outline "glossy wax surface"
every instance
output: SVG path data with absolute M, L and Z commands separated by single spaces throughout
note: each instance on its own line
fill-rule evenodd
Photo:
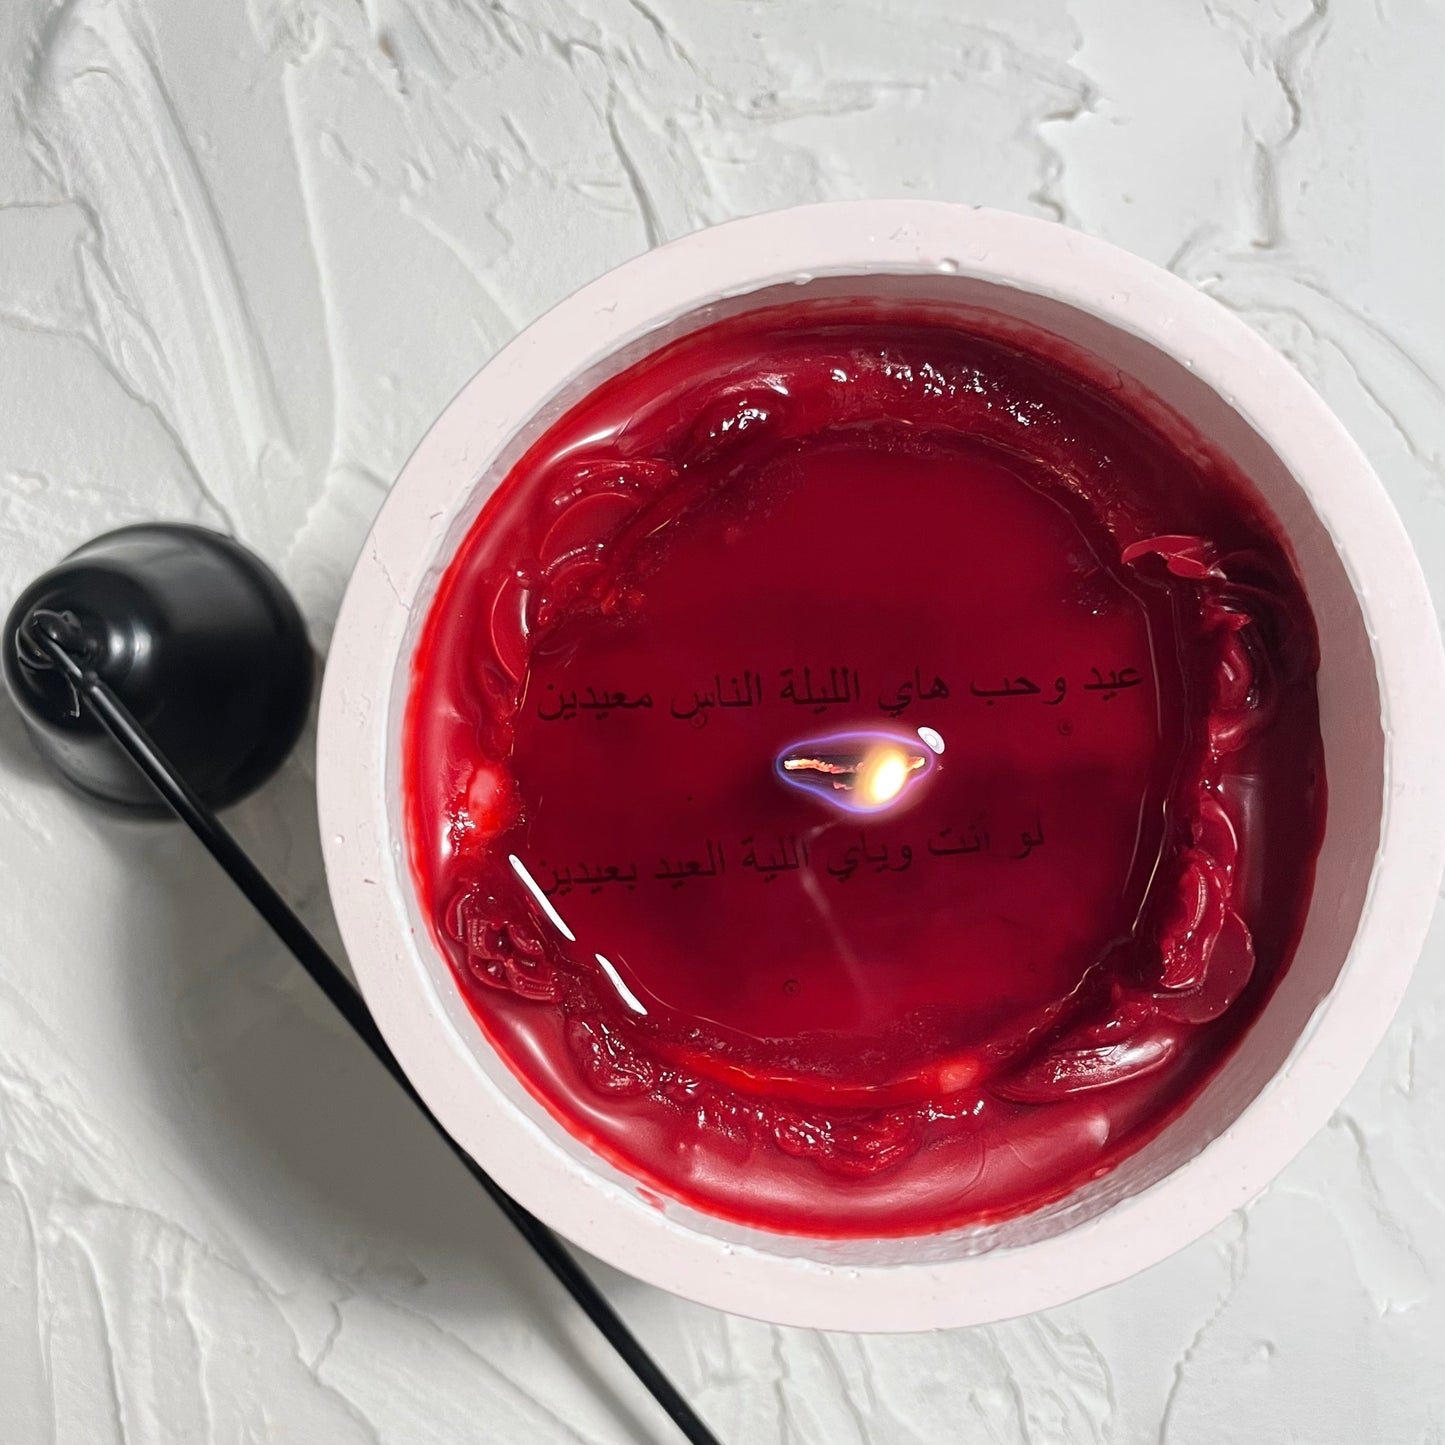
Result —
M 567 1126 L 652 1189 L 762 1228 L 842 1236 L 923 1232 L 1020 1213 L 1110 1168 L 1162 1126 L 1222 1060 L 1287 964 L 1307 901 L 1324 808 L 1311 619 L 1287 558 L 1241 479 L 1153 425 L 1148 398 L 1127 399 L 1076 376 L 1045 338 L 989 337 L 989 322 L 802 306 L 714 325 L 608 381 L 549 430 L 514 468 L 451 563 L 421 637 L 404 738 L 412 868 L 437 937 L 483 1030 L 531 1090 Z M 859 772 L 883 750 L 909 761 L 882 805 L 860 812 Z

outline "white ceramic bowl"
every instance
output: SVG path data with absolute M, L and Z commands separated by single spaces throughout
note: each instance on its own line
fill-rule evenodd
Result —
M 414 1084 L 450 1132 L 514 1196 L 568 1238 L 630 1274 L 707 1304 L 777 1322 L 872 1332 L 988 1322 L 1058 1303 L 1131 1275 L 1203 1235 L 1262 1188 L 1330 1117 L 1387 1028 L 1418 956 L 1441 877 L 1445 774 L 1440 764 L 1445 662 L 1422 574 L 1396 514 L 1360 451 L 1308 383 L 1246 325 L 1178 279 L 1113 247 L 1041 220 L 945 204 L 862 202 L 801 208 L 734 222 L 683 239 L 622 266 L 555 307 L 494 358 L 450 404 L 404 468 L 369 537 L 341 608 L 322 694 L 318 787 L 327 872 L 341 931 L 369 1007 Z M 797 298 L 812 291 L 899 294 L 985 306 L 1048 331 L 1143 383 L 1250 475 L 1292 544 L 1318 624 L 1322 654 L 1319 691 L 1330 805 L 1314 896 L 1294 962 L 1241 1047 L 1181 1118 L 1112 1173 L 1047 1210 L 997 1226 L 914 1239 L 840 1242 L 785 1237 L 723 1223 L 677 1204 L 660 1209 L 543 1112 L 483 1039 L 428 934 L 404 860 L 398 741 L 412 646 L 443 566 L 505 471 L 542 429 L 602 378 L 697 324 L 778 298 Z

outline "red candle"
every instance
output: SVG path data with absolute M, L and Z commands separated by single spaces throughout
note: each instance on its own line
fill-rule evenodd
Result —
M 1112 1168 L 1173 1118 L 1225 1058 L 1288 965 L 1306 907 L 1325 809 L 1312 620 L 1286 551 L 1246 483 L 1149 405 L 1079 375 L 1040 338 L 995 339 L 935 317 L 812 304 L 727 320 L 673 344 L 603 385 L 546 431 L 493 496 L 443 578 L 419 647 L 405 735 L 412 871 L 442 948 L 482 1030 L 536 1097 L 567 1127 L 643 1183 L 706 1211 L 775 1230 L 847 1237 L 927 1232 L 1029 1211 Z

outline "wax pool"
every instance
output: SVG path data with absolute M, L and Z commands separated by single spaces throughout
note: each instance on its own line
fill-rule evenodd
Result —
M 411 868 L 438 945 L 489 1042 L 560 1123 L 651 1190 L 761 1228 L 832 1236 L 918 1234 L 1035 1209 L 1110 1169 L 1159 1130 L 1222 1063 L 1287 967 L 1307 904 L 1324 811 L 1312 620 L 1286 552 L 1247 485 L 1151 401 L 1085 377 L 1045 338 L 989 337 L 987 323 L 812 304 L 725 321 L 680 340 L 603 384 L 550 428 L 511 470 L 446 570 L 419 641 L 404 737 Z

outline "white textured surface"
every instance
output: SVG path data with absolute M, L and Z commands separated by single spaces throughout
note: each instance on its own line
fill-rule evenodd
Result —
M 1387 482 L 1445 601 L 1445 294 L 1437 75 L 1445 12 L 1423 0 L 1150 0 L 765 3 L 761 0 L 365 0 L 6 0 L 0 17 L 0 588 L 8 600 L 37 568 L 99 529 L 160 515 L 227 525 L 273 561 L 298 593 L 322 645 L 351 559 L 386 483 L 444 401 L 501 340 L 576 284 L 658 239 L 746 210 L 825 197 L 917 193 L 1055 215 L 1161 261 L 1239 310 L 1295 359 L 1352 427 Z M 0 897 L 0 1441 L 32 1442 L 607 1442 L 674 1438 L 193 845 L 177 831 L 99 820 L 42 777 L 9 708 L 0 710 Z M 605 1272 L 617 1303 L 728 1442 L 1330 1442 L 1445 1441 L 1445 935 L 1438 929 L 1404 1013 L 1338 1119 L 1262 1199 L 1203 1243 L 1135 1280 L 1065 1309 L 999 1327 L 923 1337 L 842 1339 L 728 1320 Z M 233 816 L 243 839 L 329 938 L 306 745 L 279 780 Z

